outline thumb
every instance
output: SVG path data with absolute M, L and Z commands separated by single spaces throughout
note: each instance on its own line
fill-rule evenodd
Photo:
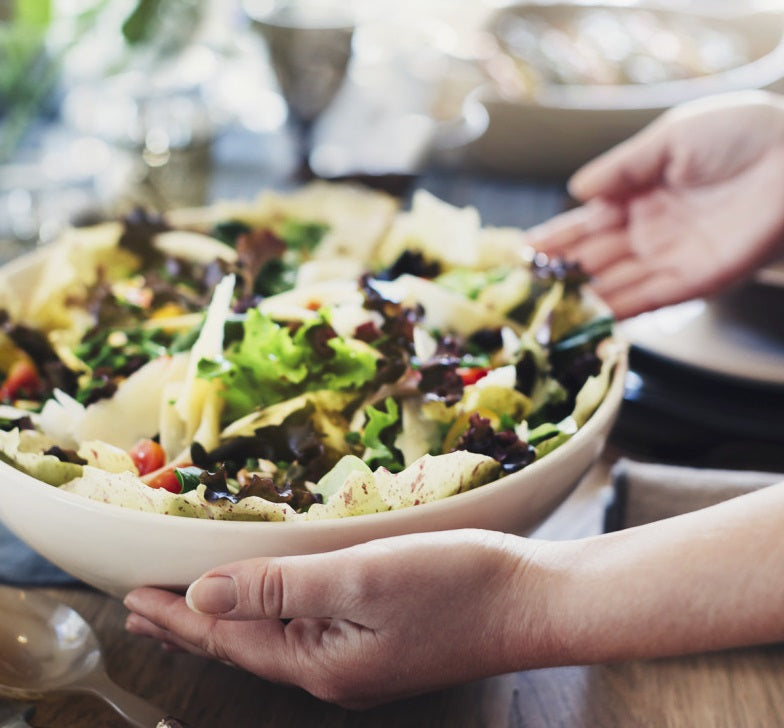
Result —
M 248 620 L 268 618 L 281 619 L 300 617 L 336 617 L 345 604 L 345 589 L 341 585 L 346 576 L 346 567 L 333 563 L 337 556 L 327 553 L 314 555 L 251 559 L 232 563 L 208 572 L 191 584 L 186 593 L 186 603 L 194 611 L 227 619 Z
M 668 136 L 665 125 L 655 122 L 640 132 L 586 164 L 573 175 L 568 184 L 570 194 L 578 200 L 585 201 L 596 197 L 623 198 L 655 184 L 661 180 L 669 157 Z

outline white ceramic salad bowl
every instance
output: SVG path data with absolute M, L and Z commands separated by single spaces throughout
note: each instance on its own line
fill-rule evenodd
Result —
M 143 484 L 134 473 L 117 470 L 99 475 L 101 488 L 88 496 L 42 481 L 25 472 L 25 459 L 15 460 L 8 446 L 8 427 L 4 433 L 0 458 L 0 518 L 12 532 L 47 559 L 88 584 L 119 597 L 141 584 L 182 589 L 208 568 L 247 557 L 312 553 L 336 549 L 378 538 L 413 532 L 473 527 L 523 534 L 530 532 L 557 507 L 601 453 L 623 398 L 626 365 L 625 348 L 619 344 L 613 357 L 614 367 L 602 366 L 602 372 L 611 372 L 608 387 L 592 414 L 559 445 L 516 472 L 464 491 L 413 505 L 388 506 L 392 509 L 337 517 L 310 517 L 311 513 L 292 513 L 292 520 L 218 520 L 208 505 L 197 518 L 172 515 L 177 509 L 163 513 L 118 506 L 112 492 L 114 473 L 120 473 L 120 480 L 136 479 L 133 485 L 158 503 L 174 497 Z M 15 297 L 26 298 L 39 283 L 49 252 L 39 251 L 4 268 L 4 306 Z M 56 460 L 49 451 L 37 453 L 55 467 L 76 461 Z M 409 227 L 414 217 L 403 220 Z M 450 479 L 441 469 L 441 479 Z M 204 480 L 199 492 L 204 496 Z M 332 498 L 336 491 L 323 497 Z
M 0 462 L 0 520 L 33 549 L 72 575 L 101 590 L 120 597 L 136 586 L 155 585 L 183 588 L 209 568 L 236 560 L 257 556 L 302 554 L 328 551 L 383 537 L 415 532 L 461 528 L 483 528 L 525 534 L 542 522 L 569 494 L 583 474 L 600 455 L 623 398 L 625 367 L 619 365 L 604 401 L 583 428 L 572 439 L 546 457 L 523 470 L 486 485 L 433 502 L 396 511 L 309 522 L 232 522 L 183 518 L 139 512 L 90 500 L 55 488 Z

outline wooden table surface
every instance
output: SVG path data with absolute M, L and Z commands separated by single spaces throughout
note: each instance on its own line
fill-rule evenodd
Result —
M 124 632 L 125 609 L 119 601 L 84 587 L 42 590 L 74 607 L 92 624 L 104 649 L 107 672 L 120 686 L 159 705 L 163 711 L 188 722 L 194 728 L 314 727 L 435 728 L 547 728 L 714 727 L 738 728 L 784 725 L 784 648 L 777 646 L 737 650 L 678 658 L 594 666 L 551 668 L 495 677 L 363 712 L 350 712 L 317 700 L 297 689 L 275 685 L 224 665 L 182 653 L 169 653 L 153 641 Z M 586 476 L 571 496 L 535 534 L 540 537 L 559 539 L 599 532 L 608 479 L 608 468 L 616 454 L 611 452 Z M 41 701 L 29 723 L 38 728 L 106 728 L 126 723 L 96 697 L 58 695 Z

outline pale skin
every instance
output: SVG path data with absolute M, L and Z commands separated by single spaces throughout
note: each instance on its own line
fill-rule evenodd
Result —
M 578 540 L 551 542 L 486 531 L 470 530 L 400 536 L 319 555 L 251 559 L 214 569 L 192 584 L 185 596 L 149 587 L 128 594 L 128 630 L 178 648 L 228 662 L 272 681 L 298 685 L 319 698 L 356 709 L 492 675 L 533 668 L 651 658 L 784 640 L 784 538 L 784 482 L 714 507 L 624 531 Z M 585 167 L 571 181 L 572 194 L 588 203 L 533 232 L 535 242 L 550 253 L 579 258 L 596 277 L 597 285 L 620 317 L 712 291 L 742 277 L 780 250 L 784 219 L 784 108 L 776 97 L 757 93 L 696 103 L 666 115 L 634 139 Z
M 657 657 L 784 640 L 784 538 L 784 482 L 707 509 L 612 534 L 562 542 L 540 541 L 485 531 L 450 531 L 385 539 L 330 553 L 308 556 L 251 559 L 210 571 L 190 587 L 187 597 L 151 588 L 135 590 L 126 597 L 128 630 L 198 654 L 219 658 L 272 681 L 298 685 L 320 698 L 356 709 L 492 675 L 533 668 Z
M 695 297 L 710 296 L 751 275 L 761 265 L 784 252 L 784 205 L 780 192 L 784 184 L 784 99 L 764 92 L 742 92 L 700 100 L 671 110 L 633 137 L 579 169 L 569 181 L 569 191 L 582 205 L 531 230 L 531 244 L 548 254 L 579 261 L 594 278 L 594 286 L 620 319 Z

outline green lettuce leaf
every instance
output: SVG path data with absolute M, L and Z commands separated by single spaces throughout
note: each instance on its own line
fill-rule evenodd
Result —
M 362 459 L 372 467 L 384 467 L 394 472 L 400 471 L 403 467 L 400 455 L 382 439 L 390 428 L 394 426 L 399 422 L 400 412 L 397 404 L 393 398 L 389 397 L 385 400 L 386 412 L 369 405 L 365 410 L 368 420 L 362 433 L 361 442 L 366 448 Z
M 572 416 L 568 416 L 558 423 L 544 423 L 531 430 L 528 435 L 528 443 L 535 448 L 537 460 L 540 458 L 559 447 L 571 438 L 576 432 L 578 428 L 576 423 Z
M 281 226 L 278 232 L 285 242 L 288 248 L 295 250 L 309 253 L 314 251 L 325 235 L 331 229 L 327 223 L 287 219 Z
M 477 299 L 485 288 L 493 284 L 503 281 L 510 272 L 508 268 L 498 268 L 485 271 L 466 268 L 455 268 L 440 275 L 433 280 L 440 285 L 461 294 L 473 300 Z
M 201 359 L 198 370 L 199 376 L 209 380 L 218 379 L 226 386 L 222 394 L 227 404 L 224 420 L 234 420 L 254 410 L 292 398 L 306 392 L 321 390 L 350 391 L 358 389 L 375 377 L 378 354 L 364 342 L 333 336 L 324 343 L 332 353 L 325 356 L 313 343 L 311 334 L 316 328 L 329 324 L 325 314 L 321 313 L 313 319 L 305 322 L 293 333 L 256 309 L 252 309 L 247 313 L 242 340 L 231 345 L 220 359 Z

